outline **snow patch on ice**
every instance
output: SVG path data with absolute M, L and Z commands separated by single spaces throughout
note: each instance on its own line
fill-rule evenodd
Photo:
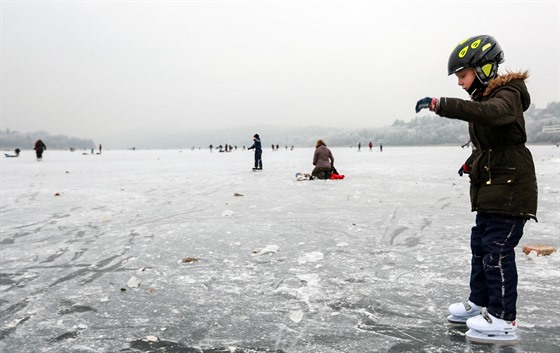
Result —
M 127 285 L 128 287 L 133 288 L 139 287 L 140 283 L 141 283 L 139 279 L 137 277 L 133 276 L 128 280 Z
M 231 210 L 225 210 L 222 212 L 222 216 L 227 216 L 225 217 L 231 216 L 235 213 Z
M 304 315 L 303 312 L 304 311 L 298 310 L 296 311 L 294 311 L 290 312 L 290 318 L 293 322 L 298 323 L 302 320 Z
M 298 274 L 297 277 L 302 281 L 307 282 L 308 285 L 313 286 L 317 286 L 319 282 L 319 278 L 318 274 Z
M 324 259 L 324 254 L 318 251 L 313 251 L 303 255 L 298 258 L 298 263 L 300 264 L 304 264 L 310 262 L 316 262 L 320 261 Z
M 278 252 L 279 248 L 279 246 L 275 245 L 267 245 L 267 246 L 259 251 L 253 254 L 253 255 L 257 256 L 259 255 L 272 254 Z
M 193 284 L 197 282 L 196 279 L 194 279 L 188 276 L 182 276 L 178 277 L 179 282 L 185 283 L 188 284 Z

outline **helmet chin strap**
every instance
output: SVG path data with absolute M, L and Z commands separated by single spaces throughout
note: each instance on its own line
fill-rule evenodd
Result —
M 485 90 L 489 83 L 489 81 L 497 76 L 498 68 L 498 63 L 493 62 L 489 62 L 484 65 L 474 67 L 475 71 L 476 78 L 473 82 L 471 86 L 467 90 L 472 99 L 476 99 L 482 96 Z
M 466 89 L 467 93 L 471 96 L 472 100 L 482 96 L 487 86 L 479 79 L 478 74 L 473 82 L 470 87 Z

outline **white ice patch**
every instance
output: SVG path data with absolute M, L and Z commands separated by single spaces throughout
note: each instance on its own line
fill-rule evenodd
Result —
M 314 252 L 307 253 L 299 257 L 298 260 L 299 264 L 304 264 L 310 262 L 315 262 L 320 261 L 324 259 L 324 254 L 320 252 L 316 251 L 312 251 Z
M 299 279 L 302 281 L 307 282 L 308 285 L 313 286 L 317 286 L 319 281 L 319 277 L 318 274 L 298 274 L 297 277 Z
M 345 247 L 350 245 L 346 242 L 339 242 L 341 243 L 337 243 L 336 246 L 339 247 Z
M 222 212 L 222 216 L 227 216 L 225 217 L 231 216 L 235 213 L 231 210 L 225 210 Z
M 177 279 L 179 279 L 179 281 L 187 284 L 192 284 L 196 283 L 196 280 L 190 277 L 186 276 L 181 276 Z
M 133 288 L 139 287 L 140 283 L 141 283 L 139 279 L 133 276 L 128 280 L 127 285 L 128 287 Z
M 270 254 L 278 252 L 279 248 L 279 246 L 275 245 L 267 245 L 267 246 L 256 253 L 253 255 L 261 255 Z
M 302 311 L 300 310 L 296 310 L 298 311 L 293 311 L 291 312 L 289 317 L 293 322 L 298 323 L 303 319 L 303 315 L 304 315 Z

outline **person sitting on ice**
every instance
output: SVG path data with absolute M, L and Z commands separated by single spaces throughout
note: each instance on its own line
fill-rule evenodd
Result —
M 314 154 L 313 160 L 313 164 L 315 167 L 311 173 L 314 178 L 321 179 L 330 179 L 332 174 L 332 170 L 334 167 L 334 158 L 330 150 L 322 139 L 319 139 L 316 143 L 316 148 Z

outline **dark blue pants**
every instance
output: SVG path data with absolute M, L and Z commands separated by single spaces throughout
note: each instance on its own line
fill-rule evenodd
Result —
M 262 169 L 262 150 L 255 150 L 254 156 L 255 162 L 255 168 L 259 168 Z
M 478 212 L 476 218 L 476 223 L 471 232 L 471 249 L 472 253 L 470 287 L 471 291 L 469 300 L 480 306 L 487 307 L 490 314 L 499 318 L 510 321 L 516 319 L 516 308 L 518 276 L 515 261 L 515 254 L 514 249 L 523 235 L 523 229 L 527 218 L 522 217 L 483 213 Z

